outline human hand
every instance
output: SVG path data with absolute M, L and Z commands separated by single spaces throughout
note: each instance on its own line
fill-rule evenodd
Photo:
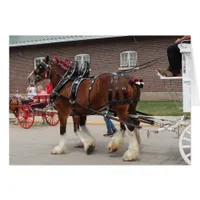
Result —
M 176 43 L 180 43 L 181 41 L 181 39 L 179 38 L 174 42 Z

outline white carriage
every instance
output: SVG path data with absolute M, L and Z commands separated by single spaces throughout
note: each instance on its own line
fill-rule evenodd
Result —
M 174 92 L 172 82 L 173 84 L 173 80 L 182 79 L 182 88 L 183 86 L 182 94 L 183 112 L 191 112 L 192 98 L 191 99 L 192 95 L 191 89 L 196 87 L 195 86 L 195 79 L 191 50 L 191 44 L 185 43 L 180 43 L 178 46 L 182 55 L 182 77 L 165 77 L 158 73 L 158 77 L 159 76 L 161 80 L 164 80 L 164 82 L 169 81 L 172 90 L 171 91 L 168 87 L 168 90 L 172 96 L 171 92 Z M 156 120 L 157 124 L 158 122 L 160 126 L 160 128 L 153 132 L 157 133 L 165 131 L 173 131 L 177 133 L 179 137 L 179 141 L 178 144 L 180 153 L 182 157 L 187 164 L 191 164 L 191 122 L 184 114 L 179 120 L 175 121 L 171 120 L 172 121 L 166 120 Z M 198 98 L 195 100 L 198 101 Z

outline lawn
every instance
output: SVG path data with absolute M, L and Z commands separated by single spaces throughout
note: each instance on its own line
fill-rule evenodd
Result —
M 167 101 L 141 101 L 138 103 L 137 110 L 138 111 L 142 112 L 155 116 L 179 116 L 184 115 L 182 108 L 182 104 L 181 102 Z M 185 114 L 189 115 L 191 114 L 187 113 Z
M 138 111 L 143 112 L 149 114 L 153 116 L 181 116 L 185 114 L 182 111 L 182 104 L 181 102 L 167 101 L 141 101 L 138 103 L 137 110 Z M 190 117 L 190 113 L 186 113 L 188 117 L 189 115 Z M 11 110 L 10 113 L 12 113 Z

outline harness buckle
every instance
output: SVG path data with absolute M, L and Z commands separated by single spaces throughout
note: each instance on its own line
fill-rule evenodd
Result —
M 75 104 L 75 101 L 70 99 L 69 102 L 71 104 Z

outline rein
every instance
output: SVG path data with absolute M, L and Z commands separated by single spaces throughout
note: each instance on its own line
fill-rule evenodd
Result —
M 106 116 L 108 115 L 103 114 L 100 112 L 88 107 L 78 103 L 79 102 L 73 101 L 73 104 L 78 106 L 87 110 L 89 110 L 96 114 L 106 117 L 110 118 L 111 119 L 125 124 L 131 126 L 133 126 L 139 129 L 143 127 L 136 125 L 120 120 L 111 116 Z M 60 98 L 62 98 L 70 102 L 70 98 L 68 98 L 64 96 L 59 94 L 60 93 L 54 93 Z
M 130 69 L 117 71 L 117 73 L 121 74 L 125 73 L 129 73 L 133 71 L 142 70 L 151 66 L 155 64 L 156 63 L 158 62 L 155 62 L 159 60 L 162 58 L 158 58 L 154 59 L 145 63 L 138 65 L 137 65 Z

